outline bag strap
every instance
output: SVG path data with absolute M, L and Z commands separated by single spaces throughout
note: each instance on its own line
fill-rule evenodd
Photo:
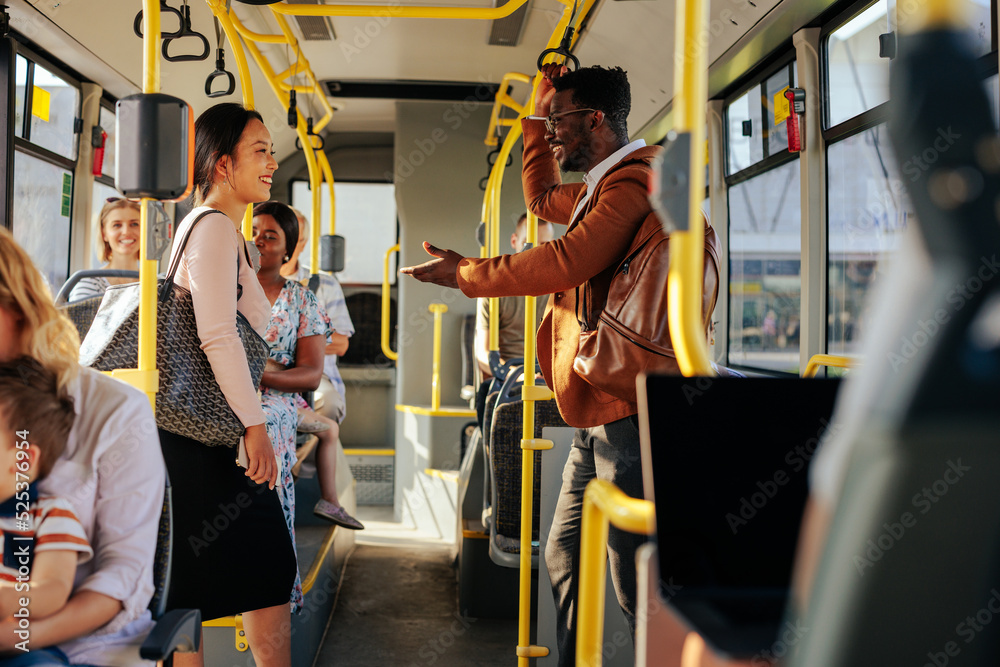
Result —
M 181 244 L 178 252 L 174 255 L 163 283 L 160 289 L 159 298 L 162 301 L 172 289 L 175 275 L 177 271 L 188 241 L 196 224 L 209 214 L 216 213 L 225 214 L 216 209 L 207 209 L 199 214 L 193 221 L 181 240 Z M 244 252 L 247 252 L 245 246 L 244 242 Z

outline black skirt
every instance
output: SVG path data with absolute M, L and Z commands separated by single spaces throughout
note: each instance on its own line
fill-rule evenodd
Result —
M 160 441 L 172 488 L 173 528 L 173 549 L 168 609 L 199 608 L 206 620 L 289 603 L 297 569 L 295 552 L 286 525 L 277 491 L 253 482 L 235 462 L 236 448 L 206 446 L 189 438 L 159 430 Z

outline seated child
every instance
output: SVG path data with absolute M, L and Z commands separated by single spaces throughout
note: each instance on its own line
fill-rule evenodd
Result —
M 64 450 L 75 416 L 72 399 L 58 391 L 57 377 L 29 356 L 0 364 L 0 527 L 2 563 L 0 567 L 0 619 L 17 618 L 18 650 L 30 651 L 30 620 L 51 615 L 65 605 L 72 591 L 77 564 L 91 558 L 92 552 L 83 528 L 66 500 L 53 496 L 38 496 L 36 483 L 47 475 Z M 0 661 L 4 667 L 20 664 L 17 657 Z M 41 650 L 30 654 L 36 661 Z

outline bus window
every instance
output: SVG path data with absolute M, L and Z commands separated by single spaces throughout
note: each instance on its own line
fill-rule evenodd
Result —
M 881 0 L 831 33 L 827 39 L 826 58 L 826 77 L 827 127 L 831 127 L 873 108 L 887 101 L 889 97 L 889 59 L 879 57 L 879 35 L 889 31 L 886 0 Z
M 728 124 L 727 144 L 728 148 L 728 174 L 734 174 L 764 159 L 763 144 L 762 110 L 758 100 L 759 90 L 756 86 L 728 106 L 727 112 Z
M 799 338 L 801 315 L 801 254 L 800 169 L 796 159 L 730 187 L 729 192 L 730 313 L 729 318 L 729 363 L 776 371 L 797 372 L 799 365 Z
M 30 117 L 31 121 L 27 139 L 33 143 L 66 158 L 75 159 L 77 154 L 77 144 L 74 126 L 80 104 L 80 90 L 36 63 L 33 69 Z
M 14 162 L 14 201 L 12 230 L 16 241 L 26 250 L 48 282 L 53 292 L 59 289 L 68 276 L 70 240 L 70 224 L 73 178 L 72 171 L 20 151 L 15 151 Z
M 828 262 L 827 349 L 830 354 L 856 354 L 860 352 L 859 344 L 870 320 L 865 308 L 866 298 L 879 275 L 885 271 L 887 261 L 897 247 L 912 215 L 905 191 L 907 175 L 900 179 L 888 142 L 887 130 L 883 124 L 854 135 L 830 145 L 827 152 L 828 200 Z
M 384 255 L 387 249 L 396 243 L 397 229 L 395 186 L 391 183 L 335 183 L 336 211 L 336 233 L 346 239 L 345 269 L 336 276 L 342 284 L 355 284 L 378 285 L 382 284 Z M 297 209 L 303 212 L 308 220 L 311 215 L 311 194 L 306 181 L 295 181 L 292 186 L 292 202 Z M 325 184 L 322 188 L 321 219 L 321 234 L 329 234 L 329 190 Z M 300 256 L 309 263 L 311 240 Z M 395 276 L 395 267 L 390 265 L 390 276 Z

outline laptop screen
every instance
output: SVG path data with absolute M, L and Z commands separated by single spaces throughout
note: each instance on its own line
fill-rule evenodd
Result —
M 690 378 L 654 375 L 645 379 L 645 392 L 640 388 L 639 406 L 646 496 L 655 501 L 660 577 L 688 595 L 699 589 L 723 589 L 730 595 L 765 589 L 788 589 L 801 518 L 806 498 L 809 463 L 830 423 L 839 379 Z

